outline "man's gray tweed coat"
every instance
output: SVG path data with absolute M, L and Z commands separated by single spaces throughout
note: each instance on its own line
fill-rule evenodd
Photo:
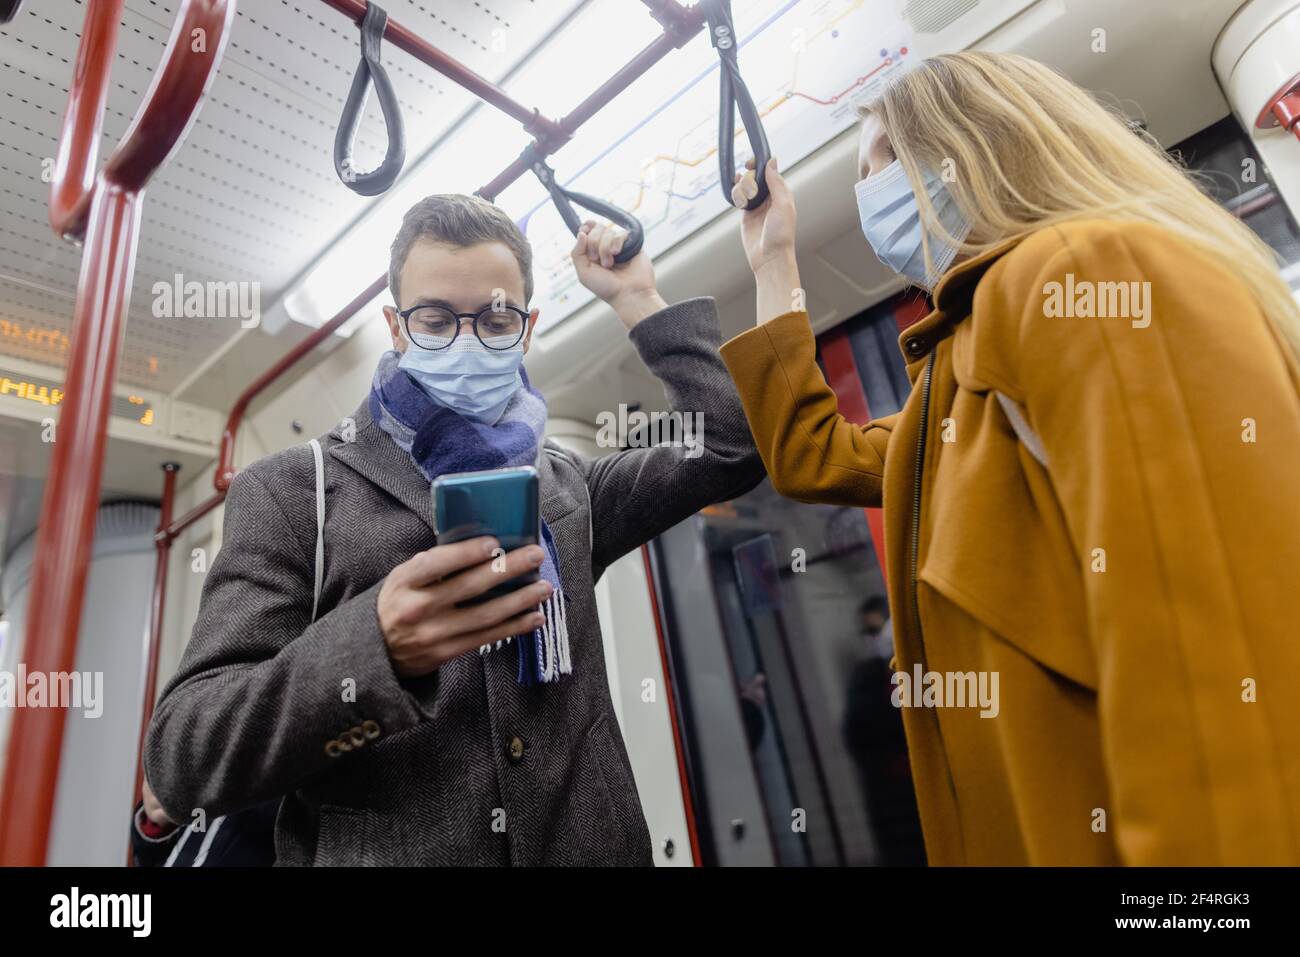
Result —
M 169 817 L 186 823 L 200 807 L 208 819 L 282 796 L 276 831 L 277 863 L 291 865 L 624 865 L 652 863 L 649 835 L 609 693 L 593 586 L 609 563 L 709 504 L 739 495 L 755 486 L 764 474 L 737 394 L 717 353 L 720 337 L 714 302 L 701 297 L 668 308 L 636 325 L 630 337 L 677 411 L 703 413 L 704 453 L 692 459 L 685 448 L 632 449 L 591 460 L 548 443 L 539 464 L 542 513 L 557 541 L 575 673 L 538 689 L 517 686 L 514 644 L 488 654 L 467 653 L 420 680 L 398 680 L 389 662 L 375 606 L 382 580 L 393 567 L 434 544 L 429 484 L 408 457 L 373 423 L 365 404 L 355 413 L 355 437 L 337 428 L 323 438 L 327 497 L 325 576 L 318 620 L 311 619 L 315 536 L 315 482 L 311 450 L 302 445 L 262 458 L 236 476 L 226 502 L 223 545 L 206 578 L 198 619 L 178 672 L 165 689 L 149 729 L 145 757 L 147 777 Z

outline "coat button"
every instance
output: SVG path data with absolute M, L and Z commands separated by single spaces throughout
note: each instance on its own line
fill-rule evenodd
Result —
M 381 730 L 377 722 L 373 720 L 365 720 L 360 727 L 366 739 L 373 740 L 380 736 Z
M 512 763 L 518 763 L 523 757 L 525 750 L 525 745 L 521 738 L 516 736 L 511 738 L 507 749 L 508 757 Z
M 911 356 L 918 357 L 925 353 L 926 346 L 925 341 L 920 337 L 915 336 L 907 339 L 905 343 L 906 352 Z

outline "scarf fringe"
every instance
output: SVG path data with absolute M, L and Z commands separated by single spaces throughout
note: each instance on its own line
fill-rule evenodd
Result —
M 494 650 L 499 650 L 503 644 L 509 644 L 514 640 L 512 636 L 499 640 L 494 643 L 487 644 L 479 647 L 479 654 L 483 655 Z
M 522 687 L 557 682 L 561 675 L 572 674 L 571 646 L 568 630 L 563 590 L 554 593 L 539 607 L 543 614 L 543 625 L 527 635 L 521 635 L 516 643 L 518 651 L 518 664 L 517 681 Z M 479 647 L 480 656 L 487 654 L 513 642 L 512 637 Z
M 569 636 L 567 625 L 567 614 L 563 592 L 558 595 L 557 605 L 559 612 L 559 669 L 562 674 L 568 674 L 572 673 Z
M 526 371 L 520 368 L 521 388 L 517 389 L 497 423 L 491 427 L 472 421 L 435 402 L 400 365 L 401 354 L 392 349 L 382 356 L 373 377 L 368 406 L 375 424 L 406 452 L 426 479 L 455 472 L 535 464 L 541 455 L 547 413 L 545 401 L 529 382 Z M 573 671 L 557 547 L 549 527 L 541 520 L 539 532 L 546 553 L 538 575 L 553 585 L 553 596 L 539 608 L 544 614 L 544 625 L 530 633 L 483 645 L 479 650 L 482 656 L 513 642 L 518 650 L 518 682 L 522 685 L 548 684 Z

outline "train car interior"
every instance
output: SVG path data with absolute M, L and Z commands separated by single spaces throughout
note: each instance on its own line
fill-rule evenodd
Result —
M 681 440 L 679 480 L 710 459 L 703 447 L 728 436 L 728 405 L 673 420 L 690 354 L 655 357 L 666 323 L 629 332 L 624 317 L 574 269 L 573 250 L 588 220 L 625 237 L 613 274 L 639 248 L 655 287 L 684 329 L 692 302 L 715 303 L 717 345 L 753 329 L 760 297 L 732 200 L 734 177 L 755 183 L 769 156 L 798 204 L 796 309 L 808 314 L 818 366 L 842 414 L 863 424 L 909 409 L 916 371 L 899 337 L 935 305 L 923 290 L 883 261 L 849 192 L 862 179 L 863 108 L 928 58 L 967 50 L 1032 58 L 1100 99 L 1206 183 L 1207 194 L 1276 253 L 1278 272 L 1300 302 L 1300 2 L 1296 0 L 59 0 L 0 4 L 0 671 L 32 688 L 32 675 L 77 675 L 83 707 L 0 707 L 0 860 L 7 865 L 143 866 L 134 830 L 161 807 L 170 821 L 185 795 L 219 793 L 177 775 L 208 776 L 232 793 L 278 755 L 298 704 L 264 726 L 265 757 L 153 740 L 147 728 L 199 737 L 248 732 L 224 711 L 210 727 L 201 706 L 180 715 L 166 699 L 184 689 L 273 674 L 258 636 L 224 635 L 226 657 L 203 673 L 189 646 L 215 617 L 271 629 L 275 615 L 242 608 L 211 577 L 242 575 L 269 588 L 255 564 L 262 540 L 292 540 L 304 580 L 328 614 L 350 589 L 330 576 L 367 561 L 395 562 L 370 536 L 389 518 L 340 517 L 352 481 L 380 461 L 339 463 L 357 416 L 389 417 L 375 365 L 415 320 L 391 310 L 390 257 L 405 216 L 425 196 L 481 197 L 507 215 L 532 250 L 525 386 L 544 397 L 543 578 L 552 562 L 565 579 L 563 600 L 538 618 L 538 689 L 524 689 L 537 702 L 568 684 L 585 689 L 601 658 L 610 709 L 574 792 L 605 801 L 520 846 L 500 844 L 503 862 L 599 863 L 584 854 L 602 824 L 612 847 L 641 842 L 616 788 L 624 756 L 643 816 L 648 862 L 661 867 L 843 867 L 945 863 L 930 792 L 913 783 L 930 758 L 880 690 L 906 613 L 894 599 L 896 545 L 881 508 L 790 493 L 790 483 L 755 475 L 681 519 L 667 492 L 647 492 L 644 474 L 607 469 L 618 496 L 588 481 L 593 582 L 576 585 L 565 536 L 587 537 L 581 486 L 546 485 L 575 463 L 605 462 L 635 446 Z M 285 862 L 286 832 L 312 807 L 316 863 L 475 863 L 489 858 L 454 841 L 378 851 L 415 826 L 391 806 L 363 809 L 360 786 L 306 784 L 284 804 L 266 853 Z M 487 764 L 464 765 L 504 781 L 532 761 L 539 775 L 571 773 L 538 761 L 541 732 L 511 732 L 509 721 L 552 721 L 551 705 L 501 705 L 493 669 L 515 671 L 513 644 L 465 652 L 487 678 L 492 716 L 453 726 L 454 666 L 409 685 L 419 706 L 443 710 L 432 734 L 503 735 Z M 389 773 L 404 735 L 387 736 L 392 716 L 329 729 L 330 769 L 363 760 L 375 777 Z M 287 504 L 232 531 L 234 503 L 248 498 L 241 475 L 260 461 L 290 462 L 291 480 L 265 493 Z M 217 853 L 211 821 L 171 821 L 182 835 L 157 863 L 183 867 Z M 597 563 L 602 523 L 656 523 L 652 496 L 664 495 L 662 529 Z M 314 670 L 255 687 L 302 696 Z M 479 795 L 441 783 L 439 813 Z M 271 708 L 249 685 L 239 704 L 250 716 Z M 314 458 L 325 443 L 320 499 L 310 497 Z M 253 554 L 219 557 L 229 537 Z M 473 345 L 464 315 L 451 323 Z

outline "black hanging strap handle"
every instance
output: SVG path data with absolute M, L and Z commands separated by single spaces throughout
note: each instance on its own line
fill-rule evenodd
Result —
M 336 172 L 344 184 L 358 194 L 369 196 L 381 194 L 391 186 L 401 172 L 405 158 L 405 140 L 400 105 L 386 72 L 380 62 L 381 46 L 387 19 L 387 12 L 373 3 L 368 3 L 365 15 L 360 26 L 362 58 L 353 80 L 336 135 L 334 146 L 334 161 Z M 383 161 L 376 169 L 365 173 L 357 171 L 353 165 L 352 148 L 373 80 L 388 136 L 387 150 Z
M 720 90 L 718 151 L 721 189 L 728 204 L 732 204 L 731 194 L 737 170 L 734 155 L 734 113 L 739 110 L 756 164 L 757 195 L 746 204 L 746 210 L 754 210 L 767 199 L 766 168 L 771 155 L 761 118 L 740 72 L 737 56 L 737 40 L 732 19 L 730 0 L 702 0 L 712 44 L 718 52 L 720 60 Z
M 6 24 L 12 21 L 18 14 L 23 4 L 23 0 L 0 0 L 0 25 Z
M 582 219 L 574 208 L 575 204 L 609 220 L 627 231 L 627 236 L 620 251 L 614 257 L 615 264 L 621 264 L 630 260 L 640 252 L 644 241 L 644 230 L 640 221 L 630 213 L 590 195 L 567 190 L 556 181 L 554 172 L 530 145 L 524 152 L 535 174 L 548 191 L 554 204 L 567 227 L 576 237 L 582 224 Z

